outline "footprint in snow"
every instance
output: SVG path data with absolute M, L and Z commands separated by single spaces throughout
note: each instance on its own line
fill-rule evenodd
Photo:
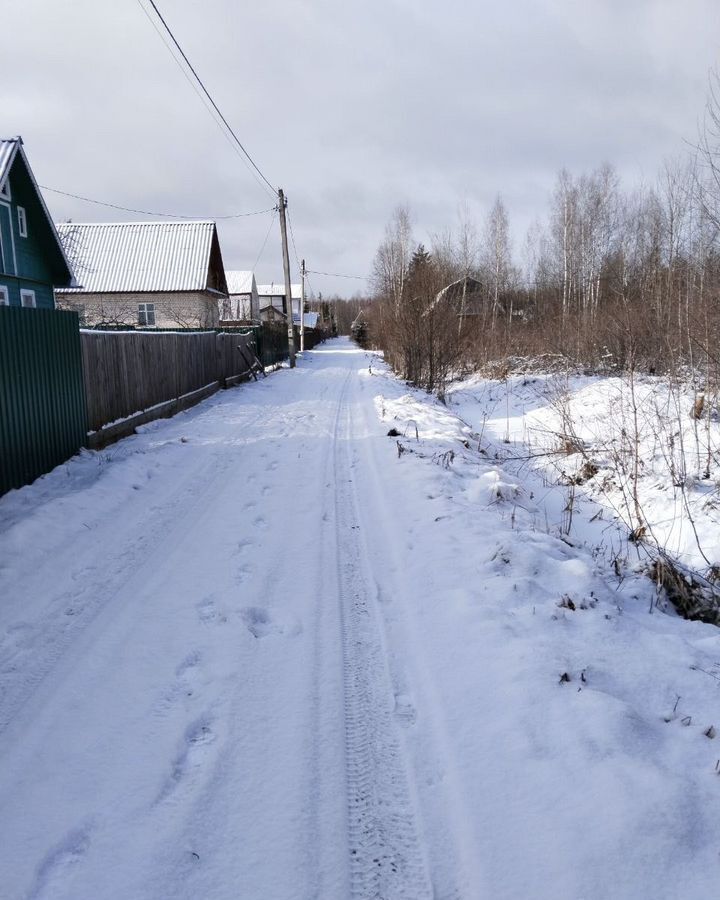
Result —
M 204 716 L 194 722 L 187 728 L 184 736 L 182 749 L 173 763 L 171 773 L 160 795 L 158 802 L 168 799 L 181 785 L 192 783 L 193 778 L 197 776 L 215 751 L 214 744 L 217 739 L 210 719 Z
M 284 634 L 290 636 L 297 636 L 301 631 L 301 624 L 296 620 L 289 620 L 285 622 L 277 621 L 267 610 L 260 607 L 246 607 L 240 611 L 240 615 L 249 632 L 256 638 L 262 638 L 272 634 Z
M 57 895 L 58 890 L 66 885 L 66 881 L 72 869 L 80 863 L 88 850 L 90 843 L 90 828 L 81 828 L 69 832 L 53 849 L 48 852 L 38 867 L 34 884 L 28 895 L 29 900 L 50 900 Z
M 197 651 L 193 651 L 185 657 L 176 670 L 176 674 L 181 690 L 188 696 L 192 696 L 196 690 L 202 673 L 201 660 L 201 654 Z
M 395 697 L 395 715 L 401 725 L 408 727 L 414 724 L 417 719 L 417 712 L 410 697 L 406 694 L 397 694 Z
M 197 606 L 198 619 L 205 624 L 222 624 L 226 623 L 227 619 L 226 615 L 217 609 L 215 602 L 212 597 L 206 597 Z
M 254 566 L 250 564 L 244 564 L 240 565 L 236 571 L 236 579 L 238 583 L 242 584 L 250 578 L 254 572 Z

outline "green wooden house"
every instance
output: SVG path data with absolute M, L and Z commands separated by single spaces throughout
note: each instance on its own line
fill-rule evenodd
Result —
M 55 307 L 53 287 L 69 287 L 74 285 L 73 275 L 53 222 L 28 162 L 20 136 L 0 141 L 0 305 L 51 308 Z

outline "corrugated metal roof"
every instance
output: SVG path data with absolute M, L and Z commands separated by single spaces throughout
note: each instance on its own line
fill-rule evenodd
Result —
M 281 296 L 285 295 L 285 283 L 273 283 L 269 284 L 257 285 L 258 295 L 262 297 Z M 299 299 L 301 296 L 301 284 L 291 284 L 291 295 L 293 299 Z
M 227 271 L 226 269 L 225 273 L 229 294 L 251 294 L 253 289 L 254 275 L 253 271 Z
M 17 148 L 22 144 L 21 139 L 17 137 L 9 139 L 0 139 L 0 191 L 2 189 L 13 162 Z
M 212 242 L 215 226 L 213 221 L 190 222 L 88 223 L 64 223 L 57 225 L 58 231 L 66 240 L 72 256 L 77 280 L 82 284 L 81 292 L 89 293 L 143 292 L 154 291 L 192 291 L 203 290 L 207 287 Z

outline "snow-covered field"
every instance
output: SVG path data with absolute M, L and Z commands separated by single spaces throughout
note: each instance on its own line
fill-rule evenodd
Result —
M 712 580 L 720 578 L 720 416 L 716 397 L 662 377 L 599 377 L 526 374 L 511 376 L 501 381 L 475 377 L 455 385 L 450 393 L 451 409 L 475 424 L 481 434 L 493 440 L 492 451 L 504 459 L 516 458 L 518 473 L 529 467 L 543 474 L 548 484 L 566 483 L 563 515 L 552 522 L 558 533 L 583 539 L 587 520 L 595 516 L 618 526 L 604 528 L 604 537 L 592 532 L 588 540 L 614 557 L 627 556 L 627 535 L 640 528 L 647 559 L 658 546 L 690 570 Z M 691 415 L 699 396 L 702 400 L 699 418 Z M 643 559 L 643 551 L 633 554 Z
M 622 537 L 602 499 L 577 492 L 568 529 L 568 487 L 554 484 L 536 463 L 504 459 L 528 429 L 526 413 L 545 404 L 518 392 L 493 416 L 488 384 L 466 383 L 453 392 L 449 409 L 393 379 L 380 360 L 339 339 L 304 355 L 297 368 L 224 393 L 101 452 L 84 454 L 0 502 L 0 897 L 45 900 L 196 898 L 402 898 L 406 900 L 707 898 L 716 894 L 720 876 L 720 738 L 720 631 L 714 626 L 682 620 L 656 602 L 654 586 L 634 568 L 625 540 L 622 565 L 615 562 Z

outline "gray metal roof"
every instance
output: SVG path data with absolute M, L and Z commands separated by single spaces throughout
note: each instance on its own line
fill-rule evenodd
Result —
M 2 189 L 13 162 L 17 150 L 21 143 L 21 139 L 16 137 L 11 139 L 0 139 L 0 191 Z
M 262 284 L 257 286 L 258 294 L 261 297 L 285 297 L 285 282 L 279 283 L 274 282 L 269 284 Z M 301 296 L 301 284 L 297 283 L 291 283 L 291 295 L 293 299 L 299 299 Z
M 225 273 L 229 294 L 249 294 L 253 293 L 254 277 L 253 271 L 226 270 Z
M 206 289 L 215 224 L 211 221 L 190 221 L 186 222 L 94 223 L 63 223 L 56 226 L 73 259 L 77 279 L 83 286 L 78 290 L 84 293 L 146 292 L 155 291 L 197 291 Z

